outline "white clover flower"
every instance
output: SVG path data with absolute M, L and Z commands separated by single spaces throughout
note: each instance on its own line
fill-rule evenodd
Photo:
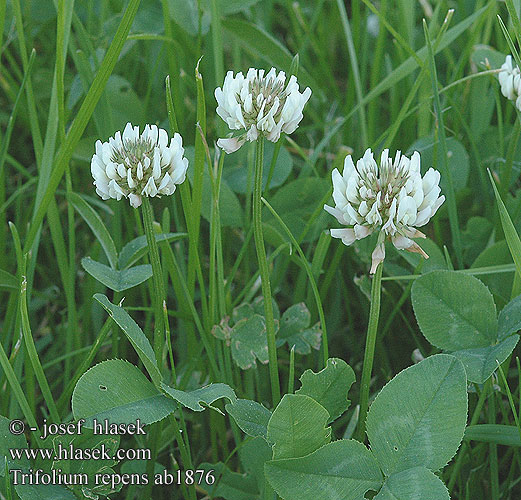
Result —
M 129 199 L 131 206 L 138 208 L 142 202 L 142 196 L 150 197 L 173 194 L 177 185 L 185 180 L 189 160 L 183 156 L 182 138 L 177 132 L 168 144 L 168 133 L 154 125 L 146 125 L 140 135 L 138 126 L 134 127 L 128 122 L 123 132 L 118 132 L 106 142 L 96 141 L 96 152 L 91 159 L 91 171 L 96 189 L 96 193 L 104 200 L 111 198 L 119 200 L 124 197 Z
M 286 74 L 281 70 L 277 75 L 274 67 L 264 76 L 264 71 L 250 68 L 245 78 L 240 71 L 235 77 L 231 70 L 226 75 L 223 87 L 215 89 L 215 96 L 218 104 L 217 113 L 227 124 L 231 130 L 246 130 L 241 136 L 217 140 L 217 144 L 228 153 L 232 153 L 240 148 L 246 140 L 253 142 L 261 135 L 273 142 L 278 142 L 281 132 L 288 134 L 293 133 L 303 117 L 302 111 L 304 106 L 311 96 L 311 89 L 307 88 L 300 94 L 296 76 L 291 76 L 286 86 Z
M 420 171 L 420 155 L 417 151 L 409 158 L 397 152 L 394 161 L 388 157 L 389 152 L 386 148 L 382 153 L 379 167 L 374 159 L 372 151 L 368 148 L 363 157 L 357 161 L 356 168 L 350 154 L 345 158 L 343 175 L 335 168 L 332 173 L 334 208 L 326 205 L 325 210 L 337 218 L 338 222 L 349 227 L 331 230 L 331 236 L 342 239 L 344 245 L 350 245 L 356 240 L 362 239 L 376 231 L 380 231 L 377 245 L 372 255 L 371 273 L 375 272 L 378 265 L 385 257 L 385 238 L 390 238 L 396 248 L 419 253 L 428 259 L 428 255 L 411 238 L 426 236 L 415 228 L 426 224 L 445 200 L 445 196 L 440 196 L 440 173 L 431 167 L 422 179 Z
M 521 110 L 521 73 L 519 67 L 513 63 L 512 56 L 507 54 L 505 62 L 501 67 L 501 71 L 499 72 L 498 77 L 502 94 L 510 100 L 514 102 L 518 110 Z

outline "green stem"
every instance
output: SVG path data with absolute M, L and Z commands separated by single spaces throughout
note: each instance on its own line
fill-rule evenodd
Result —
M 490 474 L 491 496 L 491 500 L 499 500 L 499 479 L 498 456 L 497 445 L 494 443 L 489 443 L 489 458 Z M 488 401 L 488 424 L 496 424 L 496 419 L 495 396 L 494 391 L 492 391 Z
M 253 215 L 254 237 L 261 279 L 266 323 L 268 348 L 269 364 L 271 387 L 274 408 L 280 400 L 280 387 L 276 346 L 275 333 L 275 328 L 269 271 L 264 244 L 262 225 L 262 206 L 261 202 L 262 192 L 263 163 L 264 145 L 264 138 L 260 137 L 257 141 L 256 148 L 255 171 L 253 198 Z
M 380 263 L 377 268 L 373 279 L 371 293 L 371 301 L 369 319 L 361 382 L 360 411 L 357 439 L 363 443 L 365 433 L 366 419 L 368 410 L 370 382 L 371 378 L 374 356 L 379 317 L 380 312 L 381 284 L 383 263 Z
M 153 297 L 155 317 L 153 345 L 157 363 L 160 370 L 162 366 L 164 333 L 163 328 L 163 302 L 166 298 L 164 288 L 163 277 L 159 255 L 153 224 L 153 211 L 149 199 L 143 196 L 143 221 L 147 242 L 149 249 L 149 255 L 153 273 Z
M 60 416 L 50 388 L 38 355 L 31 330 L 27 304 L 27 290 L 26 267 L 26 258 L 24 259 L 22 270 L 23 274 L 22 277 L 20 299 L 20 309 L 23 335 L 29 359 L 41 389 L 43 396 L 51 417 L 54 423 L 60 423 Z

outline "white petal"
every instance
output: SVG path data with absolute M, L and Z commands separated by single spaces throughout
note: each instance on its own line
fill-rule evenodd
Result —
M 217 143 L 218 147 L 222 149 L 228 154 L 232 153 L 236 151 L 244 144 L 245 140 L 245 136 L 240 136 L 242 137 L 222 138 L 218 139 Z
M 343 243 L 347 246 L 351 245 L 356 239 L 356 237 L 353 228 L 343 228 L 341 229 L 331 229 L 330 232 L 332 237 L 341 239 Z
M 142 203 L 142 199 L 140 195 L 137 195 L 132 193 L 130 194 L 129 195 L 130 205 L 135 208 L 138 208 Z

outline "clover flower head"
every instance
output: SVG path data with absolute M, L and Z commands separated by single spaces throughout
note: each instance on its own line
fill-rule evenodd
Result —
M 188 161 L 184 156 L 184 149 L 182 145 L 182 138 L 177 132 L 169 142 L 168 133 L 154 125 L 146 125 L 140 135 L 138 127 L 128 122 L 122 134 L 120 130 L 106 142 L 96 141 L 96 152 L 91 159 L 91 171 L 96 189 L 96 193 L 104 200 L 111 198 L 119 200 L 123 197 L 128 198 L 131 205 L 136 208 L 141 205 L 143 196 L 150 197 L 173 194 L 177 185 L 185 180 L 188 165 Z
M 241 71 L 235 75 L 230 70 L 226 75 L 223 87 L 216 88 L 215 95 L 218 104 L 217 113 L 227 124 L 231 130 L 242 130 L 246 131 L 237 137 L 219 139 L 217 144 L 228 153 L 232 153 L 240 148 L 246 140 L 251 142 L 262 136 L 273 142 L 277 142 L 282 132 L 290 134 L 295 131 L 303 117 L 302 110 L 312 94 L 309 87 L 301 93 L 295 76 L 291 76 L 287 83 L 284 71 L 277 72 L 274 67 L 265 75 L 263 70 L 250 68 L 245 78 Z
M 502 94 L 507 98 L 515 103 L 517 109 L 521 111 L 521 73 L 519 67 L 513 61 L 511 55 L 507 55 L 504 63 L 501 67 L 501 70 L 498 75 L 498 79 L 500 84 Z
M 390 158 L 388 149 L 382 152 L 379 166 L 375 160 L 371 150 L 367 149 L 363 157 L 354 164 L 351 155 L 346 156 L 342 175 L 336 168 L 332 173 L 334 207 L 325 205 L 324 209 L 336 218 L 340 224 L 349 226 L 343 229 L 331 229 L 331 236 L 342 240 L 345 245 L 350 245 L 356 240 L 362 239 L 374 232 L 379 231 L 378 243 L 372 255 L 371 273 L 375 272 L 378 265 L 385 257 L 385 238 L 390 239 L 396 248 L 419 253 L 428 259 L 428 255 L 410 238 L 425 237 L 417 228 L 426 224 L 445 200 L 444 195 L 440 196 L 440 173 L 431 167 L 422 178 L 420 170 L 420 154 L 415 151 L 410 159 L 398 151 L 394 159 Z

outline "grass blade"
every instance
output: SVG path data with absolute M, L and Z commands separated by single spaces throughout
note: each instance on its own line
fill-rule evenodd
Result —
M 24 244 L 24 250 L 27 251 L 31 248 L 52 198 L 62 178 L 68 163 L 87 125 L 102 94 L 109 77 L 113 70 L 127 37 L 141 0 L 130 0 L 113 40 L 99 69 L 92 85 L 83 102 L 81 107 L 72 124 L 56 159 L 55 168 L 40 204 L 36 207 L 32 222 Z

